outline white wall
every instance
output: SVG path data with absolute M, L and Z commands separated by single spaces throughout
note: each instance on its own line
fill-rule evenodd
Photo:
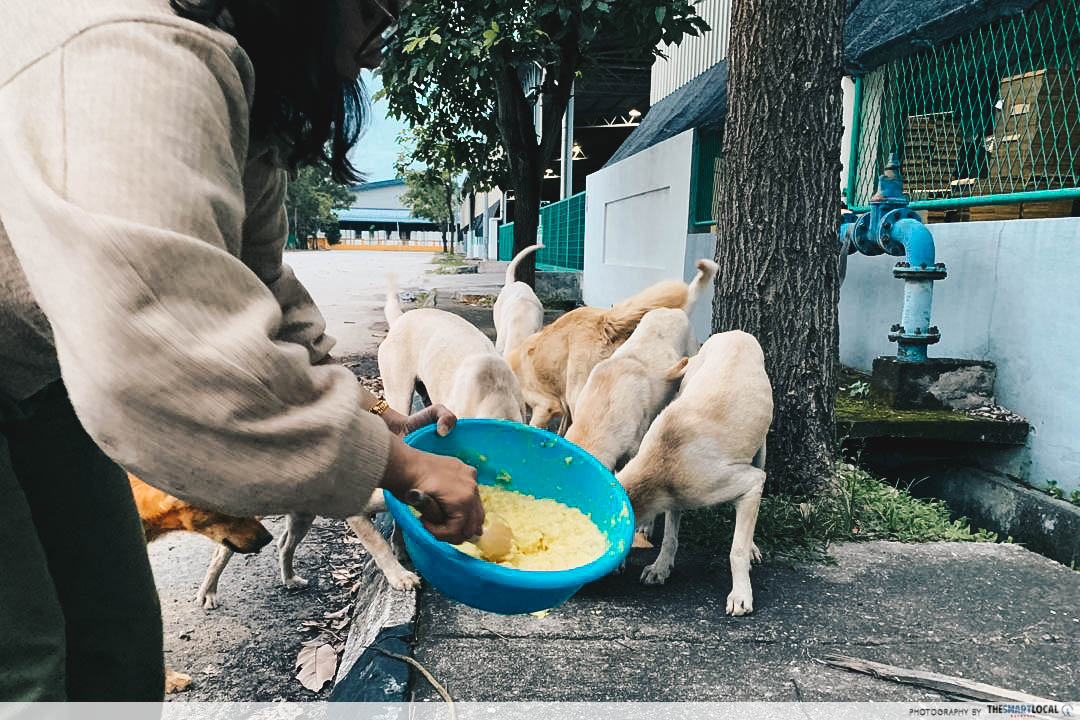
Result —
M 941 328 L 942 340 L 929 348 L 930 356 L 992 360 L 997 366 L 997 402 L 1028 417 L 1034 430 L 1028 441 L 1031 462 L 1028 481 L 1039 487 L 1052 478 L 1068 491 L 1080 486 L 1080 316 L 1080 218 L 931 225 L 939 261 L 946 263 L 949 277 L 935 283 L 931 323 Z M 868 371 L 875 356 L 895 354 L 895 345 L 886 339 L 890 326 L 900 320 L 904 284 L 890 275 L 898 257 L 851 255 L 849 259 L 846 283 L 842 286 L 840 308 L 841 362 Z
M 694 131 L 687 131 L 614 165 L 591 174 L 587 179 L 583 299 L 587 305 L 610 306 L 659 281 L 673 279 L 689 280 L 695 274 L 694 263 L 699 256 L 702 237 L 688 244 L 689 203 Z M 695 329 L 700 336 L 708 330 L 708 318 L 704 307 L 711 304 L 711 299 L 702 298 L 695 314 Z M 715 251 L 705 253 L 711 258 Z

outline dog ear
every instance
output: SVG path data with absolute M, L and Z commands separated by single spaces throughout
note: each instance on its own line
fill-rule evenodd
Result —
M 685 375 L 686 370 L 689 359 L 688 357 L 683 357 L 666 373 L 666 379 L 672 381 L 680 379 Z

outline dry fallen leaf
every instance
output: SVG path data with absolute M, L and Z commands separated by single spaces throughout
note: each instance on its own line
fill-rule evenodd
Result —
M 324 644 L 317 647 L 312 646 L 303 647 L 298 655 L 295 667 L 298 671 L 297 678 L 304 687 L 314 692 L 319 692 L 328 681 L 332 680 L 337 667 L 337 654 L 332 646 L 328 644 Z
M 180 693 L 186 690 L 192 681 L 191 676 L 186 674 L 165 669 L 165 693 L 168 694 Z
M 634 533 L 632 548 L 650 548 L 654 547 L 646 534 L 640 530 Z

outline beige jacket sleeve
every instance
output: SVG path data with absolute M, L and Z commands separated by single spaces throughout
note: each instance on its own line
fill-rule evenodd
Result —
M 307 349 L 312 363 L 317 363 L 328 355 L 335 342 L 334 338 L 325 334 L 325 320 L 307 290 L 296 277 L 291 267 L 283 262 L 283 251 L 288 232 L 288 221 L 284 204 L 286 192 L 286 173 L 280 166 L 275 149 L 269 148 L 258 153 L 248 161 L 244 175 L 244 186 L 247 210 L 243 228 L 243 243 L 241 258 L 246 265 L 253 270 L 272 292 L 280 305 L 283 315 L 277 339 L 298 343 Z
M 301 511 L 340 517 L 361 511 L 385 468 L 391 436 L 382 421 L 361 409 L 359 384 L 346 368 L 311 365 L 312 351 L 288 340 L 280 305 L 289 306 L 288 292 L 272 293 L 282 278 L 263 280 L 239 259 L 246 210 L 242 177 L 247 151 L 251 72 L 246 56 L 213 31 L 145 22 L 124 22 L 92 27 L 38 60 L 0 88 L 0 216 L 37 301 L 52 325 L 62 375 L 81 421 L 94 440 L 118 463 L 151 483 L 193 503 L 241 515 Z

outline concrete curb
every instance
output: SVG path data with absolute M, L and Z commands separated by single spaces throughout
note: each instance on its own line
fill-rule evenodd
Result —
M 1080 508 L 1000 475 L 969 467 L 954 467 L 931 475 L 917 490 L 919 495 L 929 494 L 946 500 L 953 512 L 967 517 L 976 525 L 985 527 L 1005 536 L 1009 536 L 1033 551 L 1051 558 L 1069 567 L 1080 565 Z
M 395 703 L 404 702 L 410 676 L 410 666 L 379 651 L 411 656 L 417 610 L 417 592 L 394 590 L 369 556 L 361 574 L 361 589 L 355 601 L 352 621 L 330 697 L 330 702 L 376 702 Z M 376 518 L 375 525 L 386 538 L 392 538 L 393 520 L 384 512 Z

